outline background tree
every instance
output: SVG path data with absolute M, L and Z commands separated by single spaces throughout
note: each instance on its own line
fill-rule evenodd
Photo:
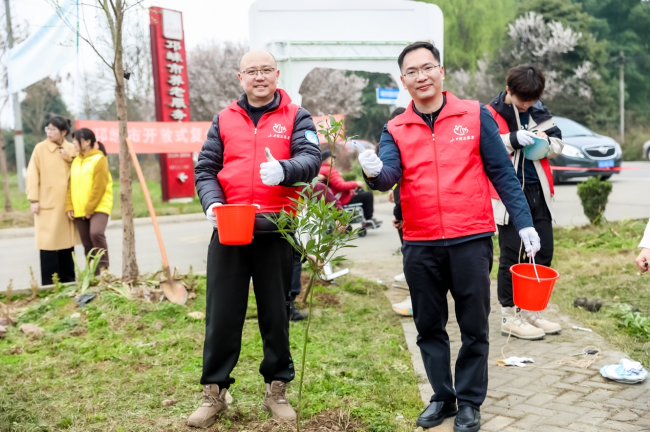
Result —
M 367 79 L 368 84 L 363 89 L 361 93 L 361 114 L 357 117 L 346 117 L 345 128 L 349 134 L 378 144 L 383 127 L 388 120 L 391 110 L 391 106 L 377 104 L 376 99 L 376 88 L 397 88 L 397 85 L 389 74 L 355 71 L 347 73 Z
M 136 279 L 139 273 L 135 251 L 134 218 L 132 195 L 131 161 L 126 140 L 128 136 L 127 127 L 127 103 L 125 79 L 124 46 L 124 26 L 126 14 L 142 4 L 143 0 L 96 0 L 91 4 L 98 9 L 97 14 L 101 29 L 105 31 L 98 38 L 93 39 L 90 34 L 78 34 L 98 56 L 101 61 L 112 73 L 114 81 L 114 92 L 120 144 L 119 167 L 121 214 L 123 230 L 123 251 L 122 278 L 127 281 Z M 65 21 L 69 26 L 76 31 L 76 24 Z M 53 3 L 57 10 L 62 11 L 57 3 Z M 58 14 L 65 20 L 62 14 Z
M 189 52 L 187 60 L 188 64 L 188 77 L 190 92 L 190 106 L 192 121 L 211 121 L 218 112 L 225 108 L 233 101 L 238 99 L 242 91 L 237 75 L 239 65 L 239 61 L 248 49 L 245 45 L 231 42 L 220 43 L 212 41 L 200 45 Z
M 48 119 L 57 115 L 70 119 L 71 115 L 60 93 L 58 86 L 60 82 L 60 78 L 54 79 L 47 77 L 33 84 L 25 89 L 25 98 L 21 103 L 24 133 L 28 134 L 32 133 L 38 140 L 45 139 L 44 127 Z M 31 152 L 27 156 L 31 156 Z
M 450 72 L 461 68 L 473 72 L 478 68 L 477 59 L 481 59 L 486 55 L 491 59 L 505 41 L 507 24 L 514 19 L 517 9 L 515 0 L 420 0 L 429 3 L 436 4 L 441 8 L 444 18 L 444 54 L 443 63 Z
M 321 68 L 316 68 L 309 73 L 301 85 L 300 92 L 302 96 L 302 106 L 313 115 L 321 116 L 332 113 L 343 114 L 348 118 L 358 117 L 363 112 L 362 93 L 368 84 L 369 79 L 342 70 Z

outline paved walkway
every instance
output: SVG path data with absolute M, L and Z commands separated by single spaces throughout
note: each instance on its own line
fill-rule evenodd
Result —
M 513 367 L 503 368 L 496 365 L 507 339 L 500 334 L 500 307 L 496 299 L 496 284 L 492 285 L 492 311 L 489 324 L 491 345 L 489 360 L 489 377 L 488 394 L 482 409 L 482 431 L 501 431 L 506 432 L 529 431 L 549 432 L 572 431 L 650 431 L 650 380 L 637 385 L 626 385 L 607 380 L 600 375 L 599 370 L 603 365 L 616 363 L 626 355 L 609 345 L 598 334 L 575 330 L 571 326 L 580 324 L 560 313 L 556 305 L 550 305 L 547 315 L 550 319 L 561 322 L 564 331 L 559 335 L 547 337 L 540 341 L 524 341 L 512 338 L 504 352 L 507 357 L 515 355 L 534 358 L 536 366 L 549 367 L 542 369 L 530 367 L 521 368 Z M 423 403 L 427 404 L 433 392 L 427 380 L 416 339 L 417 333 L 412 319 L 404 318 L 402 323 L 418 380 Z M 394 256 L 372 266 L 361 265 L 358 261 L 353 262 L 351 268 L 353 274 L 384 282 L 388 286 L 392 286 L 392 277 L 401 271 L 401 256 Z M 582 351 L 586 345 L 596 345 L 601 351 L 602 357 L 586 370 L 572 365 L 552 367 L 556 361 Z M 448 328 L 451 343 L 452 363 L 454 363 L 461 344 L 460 335 L 454 312 L 453 299 L 449 296 L 450 314 Z M 408 294 L 406 290 L 391 288 L 385 292 L 391 303 L 402 301 Z M 447 419 L 440 427 L 430 430 L 444 432 L 453 431 L 453 419 Z

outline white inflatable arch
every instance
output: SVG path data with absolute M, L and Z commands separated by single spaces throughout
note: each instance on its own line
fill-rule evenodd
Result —
M 249 11 L 250 45 L 252 49 L 264 49 L 272 53 L 278 61 L 278 67 L 281 71 L 280 86 L 288 92 L 294 103 L 300 104 L 302 99 L 299 90 L 303 81 L 310 71 L 318 67 L 384 73 L 389 74 L 401 88 L 400 73 L 397 63 L 397 58 L 403 47 L 414 41 L 423 40 L 433 41 L 443 55 L 444 30 L 442 10 L 436 5 L 413 1 L 401 0 L 258 0 L 251 5 Z M 410 100 L 408 93 L 401 89 L 396 106 L 406 106 Z

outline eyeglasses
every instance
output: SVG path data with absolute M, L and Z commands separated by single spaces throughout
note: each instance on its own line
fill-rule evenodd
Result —
M 275 68 L 267 68 L 263 69 L 251 69 L 243 71 L 240 72 L 251 77 L 256 76 L 260 73 L 263 75 L 270 75 L 274 70 L 275 72 Z
M 436 68 L 442 66 L 440 65 L 431 65 L 427 66 L 423 67 L 425 68 L 414 70 L 410 70 L 404 74 L 402 75 L 410 79 L 414 79 L 419 75 L 421 71 L 424 75 L 430 75 L 435 69 Z
M 55 127 L 45 127 L 44 130 L 45 133 L 51 132 L 55 132 L 60 130 Z

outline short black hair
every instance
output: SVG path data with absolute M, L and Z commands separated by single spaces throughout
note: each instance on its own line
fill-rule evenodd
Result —
M 330 150 L 326 150 L 322 152 L 321 156 L 321 160 L 324 161 L 328 158 L 332 156 L 332 154 Z
M 390 114 L 389 121 L 400 115 L 406 111 L 407 110 L 403 107 L 398 107 Z
M 66 136 L 71 130 L 71 121 L 60 116 L 54 116 L 47 121 L 46 126 L 50 126 L 51 125 L 55 127 Z
M 535 101 L 540 99 L 545 87 L 545 78 L 541 68 L 531 64 L 523 64 L 512 68 L 508 73 L 506 80 L 506 84 L 511 94 L 516 96 L 523 101 Z
M 404 58 L 407 54 L 418 49 L 426 49 L 432 53 L 434 58 L 440 63 L 440 53 L 433 43 L 425 41 L 419 41 L 411 44 L 404 48 L 398 58 L 398 64 L 401 72 Z

